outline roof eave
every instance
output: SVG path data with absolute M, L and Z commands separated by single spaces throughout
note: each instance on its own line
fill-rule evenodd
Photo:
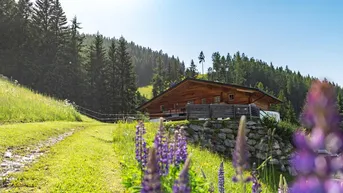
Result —
M 186 77 L 188 78 L 186 78 L 178 83 L 172 87 L 169 88 L 158 95 L 149 100 L 138 107 L 137 106 L 136 110 L 141 111 L 143 108 L 154 100 L 158 98 L 164 94 L 175 88 L 184 82 L 190 79 L 191 78 Z
M 274 96 L 273 96 L 269 94 L 264 91 L 257 88 L 247 87 L 239 85 L 232 84 L 228 84 L 212 81 L 197 79 L 188 77 L 186 78 L 175 85 L 166 90 L 155 97 L 154 97 L 136 108 L 136 110 L 140 111 L 144 109 L 147 105 L 163 95 L 168 92 L 175 88 L 181 84 L 187 81 L 195 81 L 199 82 L 215 84 L 224 86 L 228 86 L 240 88 L 250 90 L 248 89 L 259 92 L 269 97 L 275 101 L 271 104 L 276 104 L 283 103 L 283 101 L 282 101 Z

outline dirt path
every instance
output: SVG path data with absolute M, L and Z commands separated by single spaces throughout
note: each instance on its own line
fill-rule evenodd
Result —
M 2 160 L 0 173 L 0 177 L 1 187 L 6 187 L 13 178 L 14 177 L 9 177 L 9 175 L 15 173 L 23 171 L 24 167 L 30 165 L 46 152 L 47 148 L 63 140 L 67 137 L 73 134 L 74 130 L 73 129 L 69 132 L 67 132 L 58 136 L 49 138 L 48 140 L 40 142 L 40 143 L 36 145 L 31 147 L 27 147 L 25 150 L 20 153 L 21 154 L 17 153 L 16 149 L 12 148 L 7 149 Z
M 15 178 L 10 185 L 9 189 L 4 190 L 4 192 L 52 192 L 71 192 L 76 193 L 80 192 L 104 193 L 109 192 L 118 193 L 123 192 L 120 177 L 120 161 L 114 152 L 113 143 L 113 134 L 114 124 L 101 124 L 103 125 L 90 126 L 66 138 L 62 141 L 52 146 L 47 154 L 42 156 L 30 167 L 23 172 L 16 173 L 10 176 Z

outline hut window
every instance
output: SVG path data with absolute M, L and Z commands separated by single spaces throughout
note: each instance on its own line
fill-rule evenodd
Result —
M 233 101 L 234 99 L 234 94 L 229 94 L 229 101 Z
M 204 98 L 201 100 L 202 104 L 206 104 L 206 98 Z
M 220 103 L 220 96 L 216 96 L 215 98 L 214 96 L 214 103 Z
M 160 109 L 163 113 L 164 109 L 164 105 L 160 105 Z

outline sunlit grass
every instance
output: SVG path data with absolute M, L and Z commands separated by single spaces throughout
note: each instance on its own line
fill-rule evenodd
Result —
M 63 101 L 59 101 L 52 98 L 34 92 L 24 87 L 16 85 L 0 77 L 0 123 L 27 122 L 33 122 L 56 121 L 81 121 L 80 115 L 71 105 L 66 105 Z
M 139 91 L 141 95 L 145 96 L 147 99 L 151 99 L 153 97 L 152 90 L 152 85 L 150 85 L 143 87 L 139 87 L 138 90 Z
M 198 74 L 196 78 L 199 79 L 208 80 L 208 75 L 206 74 Z
M 47 192 L 53 193 L 62 192 L 89 192 L 96 193 L 123 192 L 120 177 L 120 166 L 119 158 L 113 150 L 113 142 L 112 137 L 115 127 L 113 124 L 98 124 L 85 123 L 86 128 L 76 133 L 53 146 L 46 155 L 40 158 L 39 161 L 22 173 L 15 175 L 16 180 L 13 183 L 13 187 L 7 192 L 36 192 L 34 193 Z M 126 149 L 121 150 L 126 152 Z
M 69 131 L 72 129 L 76 129 L 82 127 L 82 123 L 76 122 L 44 122 L 42 123 L 20 123 L 16 124 L 4 125 L 0 126 L 0 154 L 3 154 L 9 147 L 17 149 L 21 148 L 26 149 L 25 147 L 36 144 L 40 141 L 44 141 L 50 137 L 58 135 Z

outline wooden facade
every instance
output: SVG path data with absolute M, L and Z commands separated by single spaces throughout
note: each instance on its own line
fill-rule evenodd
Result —
M 187 78 L 149 101 L 140 106 L 138 110 L 149 114 L 150 117 L 163 117 L 167 115 L 179 114 L 186 113 L 186 105 L 189 104 L 250 104 L 254 103 L 258 107 L 263 110 L 269 110 L 270 105 L 281 103 L 281 101 L 275 97 L 268 94 L 256 88 L 251 88 L 230 84 L 226 84 L 203 80 Z

